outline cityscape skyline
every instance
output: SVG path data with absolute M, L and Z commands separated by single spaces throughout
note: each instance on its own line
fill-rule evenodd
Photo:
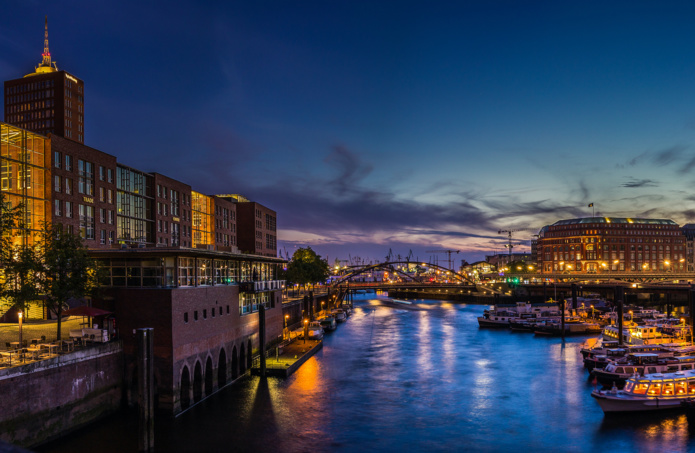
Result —
M 44 15 L 48 15 L 53 62 L 85 81 L 85 144 L 116 155 L 129 165 L 184 180 L 207 194 L 232 188 L 278 211 L 278 251 L 282 252 L 309 245 L 328 260 L 356 255 L 381 261 L 389 251 L 426 260 L 430 249 L 462 250 L 457 259 L 475 260 L 492 253 L 506 253 L 507 236 L 498 230 L 515 230 L 515 252 L 529 251 L 529 239 L 543 226 L 561 219 L 593 215 L 616 217 L 669 218 L 682 225 L 691 221 L 695 212 L 687 203 L 695 199 L 689 188 L 693 183 L 695 123 L 694 58 L 687 53 L 695 39 L 687 21 L 695 6 L 682 2 L 659 7 L 648 2 L 586 3 L 579 7 L 551 3 L 467 2 L 457 6 L 408 2 L 396 11 L 390 4 L 314 3 L 198 6 L 188 2 L 173 2 L 165 9 L 127 1 L 113 6 L 74 1 L 59 6 L 44 2 L 14 5 L 1 31 L 0 75 L 6 80 L 26 75 L 42 60 Z

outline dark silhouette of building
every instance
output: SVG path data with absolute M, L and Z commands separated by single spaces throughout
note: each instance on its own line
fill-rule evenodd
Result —
M 48 27 L 46 18 L 43 59 L 41 63 L 36 67 L 34 72 L 28 74 L 21 78 L 4 82 L 4 114 L 5 122 L 35 132 L 45 135 L 57 135 L 84 144 L 84 82 L 68 72 L 58 69 L 56 63 L 52 61 L 48 40 Z

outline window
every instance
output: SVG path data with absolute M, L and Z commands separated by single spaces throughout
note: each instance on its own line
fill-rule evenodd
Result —
M 61 192 L 61 177 L 57 175 L 55 175 L 54 178 L 54 188 L 55 192 Z
M 72 179 L 68 178 L 65 178 L 65 193 L 68 194 L 72 194 L 73 192 L 73 183 Z
M 107 169 L 107 180 L 109 183 L 113 183 L 113 170 L 111 169 Z
M 188 312 L 185 312 L 184 315 L 184 323 L 188 323 Z
M 107 200 L 109 204 L 113 204 L 113 193 L 111 189 L 108 189 L 107 192 Z
M 110 210 L 108 212 L 108 222 L 109 224 L 113 224 L 114 222 L 114 211 Z
M 79 210 L 80 232 L 80 236 L 84 239 L 93 240 L 94 238 L 95 223 L 94 214 L 94 206 L 86 206 L 81 204 L 77 206 Z
M 61 153 L 57 151 L 54 151 L 54 164 L 55 168 L 61 168 L 61 164 L 62 158 Z
M 65 217 L 68 218 L 72 218 L 73 216 L 73 203 L 69 201 L 66 201 L 65 204 Z
M 54 200 L 54 214 L 57 216 L 61 216 L 61 201 L 59 200 Z
M 230 312 L 230 307 L 228 304 L 226 307 L 226 313 L 229 314 Z
M 105 215 L 106 210 L 104 209 L 100 209 L 100 223 L 105 223 L 106 221 L 106 213 Z
M 216 316 L 216 310 L 214 306 L 211 310 L 211 314 L 213 318 Z
M 105 179 L 105 169 L 103 166 L 99 166 L 99 179 L 100 181 L 104 181 Z
M 207 310 L 205 309 L 203 309 L 203 319 L 207 319 Z
M 198 311 L 196 311 L 198 310 L 194 311 L 194 321 L 198 321 Z
M 100 244 L 102 244 L 102 245 L 106 243 L 106 230 L 101 230 L 100 233 Z
M 68 171 L 72 171 L 72 156 L 66 155 L 65 156 L 65 170 Z
M 105 198 L 105 189 L 102 187 L 100 187 L 99 190 L 99 198 L 100 202 L 104 202 Z M 102 166 L 101 168 L 103 168 Z

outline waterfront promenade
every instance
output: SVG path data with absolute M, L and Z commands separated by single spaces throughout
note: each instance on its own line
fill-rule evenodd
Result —
M 49 341 L 56 340 L 57 330 L 57 321 L 53 320 L 43 320 L 39 321 L 31 320 L 22 324 L 22 339 L 30 341 L 32 339 L 44 337 Z M 19 337 L 19 325 L 16 323 L 0 323 L 0 349 L 4 348 L 5 343 L 18 341 Z M 70 330 L 80 329 L 86 326 L 82 324 L 88 319 L 80 316 L 74 316 L 63 319 L 61 327 L 61 339 L 69 339 L 69 334 Z

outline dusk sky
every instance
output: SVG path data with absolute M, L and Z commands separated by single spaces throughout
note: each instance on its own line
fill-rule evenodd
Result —
M 475 1 L 447 2 L 370 1 L 116 2 L 60 1 L 16 1 L 5 5 L 0 33 L 0 78 L 15 79 L 33 71 L 43 52 L 44 15 L 48 15 L 51 56 L 58 66 L 85 81 L 85 144 L 117 156 L 120 163 L 174 177 L 207 194 L 240 193 L 278 212 L 279 251 L 309 246 L 331 262 L 351 256 L 383 261 L 388 251 L 429 261 L 433 249 L 462 250 L 455 258 L 474 261 L 494 253 L 505 253 L 506 236 L 497 231 L 514 229 L 515 251 L 528 251 L 531 237 L 545 225 L 561 219 L 592 216 L 591 202 L 597 215 L 619 217 L 670 218 L 681 225 L 695 220 L 695 3 L 686 1 L 659 2 Z

